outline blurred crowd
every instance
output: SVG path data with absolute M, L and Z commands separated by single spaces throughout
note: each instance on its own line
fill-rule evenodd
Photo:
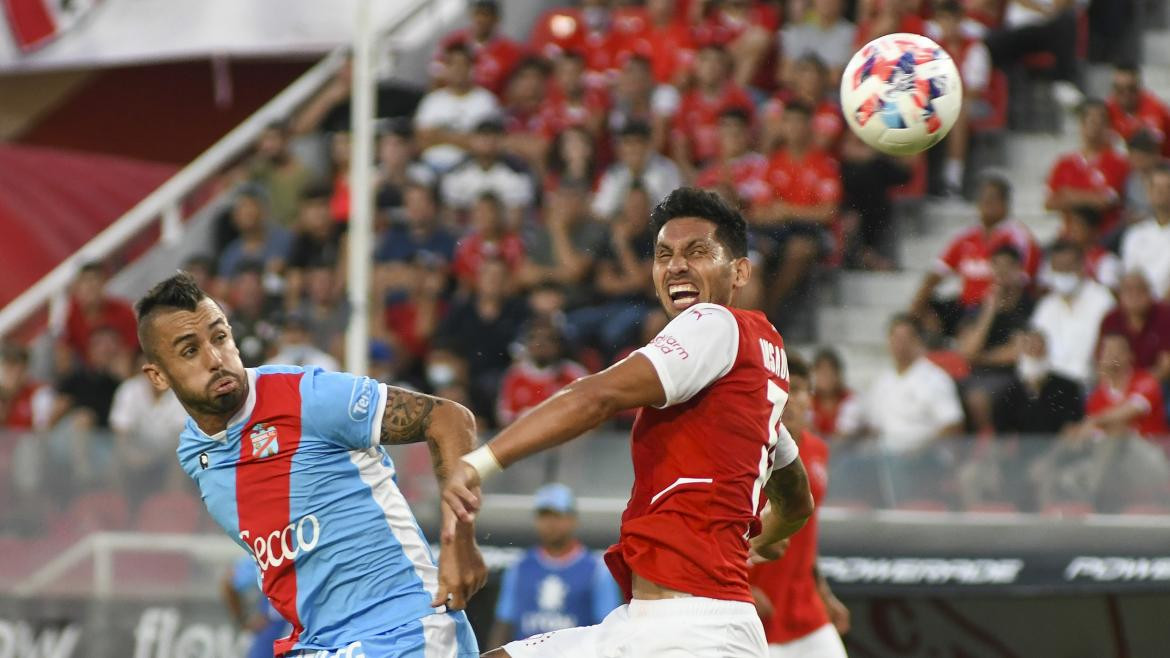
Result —
M 840 354 L 824 350 L 816 359 L 817 428 L 847 447 L 873 445 L 954 466 L 946 500 L 969 506 L 994 500 L 1013 451 L 1006 437 L 1036 434 L 1065 436 L 1026 469 L 1039 506 L 1109 474 L 1071 472 L 1109 436 L 1164 437 L 1170 362 L 1170 168 L 1170 110 L 1142 85 L 1140 67 L 1122 56 L 1136 26 L 1126 4 L 1069 0 L 646 0 L 642 3 L 588 0 L 541 14 L 524 43 L 499 34 L 503 1 L 470 1 L 470 26 L 442 38 L 420 88 L 379 92 L 370 375 L 465 402 L 487 430 L 503 426 L 578 376 L 605 367 L 650 339 L 667 322 L 652 293 L 649 210 L 672 189 L 686 183 L 716 190 L 741 209 L 749 221 L 755 274 L 739 305 L 765 311 L 791 344 L 815 342 L 815 288 L 838 269 L 897 270 L 896 219 L 900 205 L 929 195 L 973 198 L 977 215 L 941 256 L 916 298 L 889 325 L 890 366 L 869 392 L 851 393 Z M 232 194 L 206 254 L 180 264 L 226 307 L 245 366 L 285 362 L 339 369 L 349 317 L 346 289 L 350 75 L 345 69 L 290 120 L 267 128 L 250 153 L 222 176 Z M 185 487 L 172 451 L 184 414 L 172 395 L 154 392 L 140 373 L 133 314 L 127 302 L 108 295 L 104 264 L 83 267 L 75 285 L 48 379 L 31 376 L 27 348 L 8 344 L 0 357 L 0 425 L 26 439 L 0 441 L 0 457 L 15 475 L 5 494 L 35 500 L 37 463 L 65 464 L 70 487 L 112 486 L 130 491 Z M 837 99 L 841 71 L 859 45 L 892 31 L 928 34 L 950 51 L 963 74 L 963 114 L 944 144 L 925 155 L 894 159 L 872 150 L 847 131 Z M 1009 181 L 971 171 L 973 140 L 1007 128 L 1009 74 L 1055 79 L 1057 100 L 1077 107 L 1082 144 L 1052 164 L 1047 207 L 1065 217 L 1062 238 L 1041 246 L 1012 215 Z M 1103 102 L 1083 96 L 1084 58 L 1098 54 L 1115 66 L 1112 95 Z M 1167 497 L 1161 444 L 1146 440 L 1131 451 L 1148 468 L 1158 502 Z M 950 275 L 962 280 L 957 299 L 939 298 L 939 283 Z M 947 438 L 974 434 L 959 460 Z

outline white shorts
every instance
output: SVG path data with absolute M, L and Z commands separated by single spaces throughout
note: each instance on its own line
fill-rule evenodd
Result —
M 614 610 L 599 625 L 561 630 L 510 643 L 503 647 L 512 658 L 767 658 L 768 650 L 762 625 L 753 605 L 745 602 L 719 600 L 699 597 L 661 600 L 635 600 Z
M 810 634 L 787 643 L 778 645 L 774 644 L 769 646 L 771 658 L 846 658 L 847 654 L 843 643 L 835 628 L 830 624 L 826 624 Z

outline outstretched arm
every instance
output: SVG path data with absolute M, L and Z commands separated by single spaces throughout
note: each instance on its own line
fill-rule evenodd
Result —
M 648 357 L 636 353 L 603 371 L 577 380 L 511 424 L 492 441 L 476 453 L 494 462 L 494 468 L 503 468 L 526 457 L 566 442 L 601 424 L 623 410 L 666 403 L 666 394 L 657 372 Z M 479 497 L 475 491 L 480 485 L 480 472 L 464 461 L 458 461 L 457 470 L 444 493 L 444 502 L 456 511 L 461 520 L 471 520 L 479 506 Z
M 446 486 L 452 465 L 460 464 L 462 456 L 473 450 L 476 440 L 476 427 L 474 415 L 459 403 L 387 385 L 385 409 L 382 420 L 380 443 L 388 445 L 426 442 L 430 451 L 433 469 L 441 487 Z M 462 609 L 470 597 L 486 583 L 486 571 L 475 540 L 474 525 L 469 521 L 458 521 L 450 506 L 442 504 L 442 531 L 440 539 L 439 589 L 432 603 L 435 607 L 445 605 L 451 609 Z

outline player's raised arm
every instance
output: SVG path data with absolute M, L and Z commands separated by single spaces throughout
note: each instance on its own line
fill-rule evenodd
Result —
M 433 469 L 441 487 L 446 485 L 452 465 L 460 463 L 460 459 L 474 448 L 476 440 L 476 425 L 474 415 L 459 403 L 387 385 L 385 409 L 382 418 L 380 442 L 385 445 L 426 442 L 430 452 Z M 487 572 L 475 541 L 474 526 L 470 521 L 460 521 L 448 505 L 442 504 L 442 530 L 440 538 L 439 588 L 432 606 L 446 605 L 449 609 L 462 609 L 469 598 L 485 584 Z

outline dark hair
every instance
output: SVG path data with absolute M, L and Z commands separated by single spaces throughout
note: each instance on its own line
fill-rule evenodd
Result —
M 982 174 L 980 178 L 980 182 L 981 186 L 991 186 L 995 188 L 1004 202 L 1010 202 L 1012 195 L 1012 185 L 1009 179 L 1004 175 L 998 172 L 989 171 Z
M 1091 206 L 1085 205 L 1076 205 L 1069 209 L 1069 214 L 1070 218 L 1078 218 L 1084 221 L 1090 227 L 1096 229 L 1100 224 L 1102 219 L 1102 215 L 1099 210 Z
M 4 343 L 0 348 L 0 361 L 8 363 L 19 363 L 23 365 L 27 365 L 30 359 L 30 354 L 29 350 L 26 346 L 14 343 Z
M 555 61 L 575 60 L 583 65 L 585 64 L 586 60 L 585 54 L 581 50 L 574 48 L 562 50 L 558 55 Z
M 1010 244 L 1001 244 L 992 251 L 991 258 L 993 259 L 999 256 L 1006 256 L 1010 258 L 1018 265 L 1023 264 L 1023 257 L 1020 251 L 1014 246 Z
M 903 312 L 892 315 L 888 323 L 888 330 L 891 334 L 898 326 L 909 326 L 917 338 L 922 339 L 923 335 L 922 326 L 914 315 Z
M 135 307 L 139 343 L 149 358 L 154 358 L 147 333 L 151 318 L 157 311 L 168 310 L 176 310 L 195 311 L 200 301 L 207 297 L 191 275 L 184 270 L 158 283 L 136 302 Z
M 717 117 L 721 121 L 725 119 L 731 119 L 744 126 L 749 126 L 751 122 L 751 117 L 748 111 L 742 107 L 736 106 L 732 106 L 722 110 Z
M 624 58 L 622 65 L 633 64 L 640 66 L 648 70 L 652 68 L 652 61 L 645 55 L 638 53 L 632 53 Z
M 187 258 L 182 269 L 189 272 L 193 269 L 201 268 L 207 270 L 209 273 L 214 274 L 215 264 L 215 260 L 212 256 L 205 254 L 196 254 Z
M 550 72 L 550 63 L 544 58 L 537 55 L 527 55 L 520 60 L 513 68 L 508 77 L 509 82 L 528 70 L 535 70 L 543 76 L 547 76 Z
M 828 363 L 839 373 L 844 372 L 844 367 L 842 359 L 838 352 L 832 348 L 825 347 L 818 350 L 813 357 L 813 363 L 814 367 L 822 363 Z
M 498 17 L 500 13 L 500 8 L 497 0 L 475 0 L 469 4 L 471 4 L 471 10 L 484 10 Z
M 741 213 L 729 205 L 715 193 L 691 187 L 681 187 L 671 192 L 652 209 L 650 218 L 652 230 L 656 235 L 669 220 L 682 217 L 698 217 L 716 224 L 715 236 L 730 252 L 734 258 L 747 257 L 747 224 Z
M 789 378 L 798 377 L 808 380 L 811 378 L 810 369 L 808 364 L 799 354 L 792 352 L 790 353 L 786 352 L 788 368 Z
M 1159 145 L 1158 141 L 1152 133 L 1144 128 L 1134 133 L 1128 140 L 1127 145 L 1129 151 L 1139 151 L 1147 153 L 1158 153 L 1159 149 Z
M 1049 254 L 1050 258 L 1059 253 L 1070 253 L 1075 254 L 1078 259 L 1083 259 L 1084 254 L 1081 246 L 1071 241 L 1062 238 L 1055 241 L 1049 248 Z
M 826 76 L 829 72 L 829 68 L 825 60 L 815 53 L 813 52 L 809 52 L 796 59 L 796 65 L 807 64 L 813 66 L 821 76 Z
M 1114 72 L 1127 73 L 1140 78 L 1141 73 L 1139 65 L 1132 61 L 1125 61 L 1117 63 L 1114 67 Z
M 651 126 L 646 121 L 639 119 L 630 119 L 623 124 L 619 131 L 619 138 L 636 137 L 642 139 L 649 139 L 652 134 Z
M 802 101 L 797 100 L 793 100 L 785 103 L 783 110 L 784 113 L 795 112 L 802 114 L 807 118 L 811 118 L 814 113 L 813 108 L 808 104 Z
M 87 261 L 79 267 L 79 274 L 96 273 L 103 276 L 107 275 L 107 268 L 105 263 L 99 260 Z
M 1107 113 L 1107 106 L 1104 101 L 1098 98 L 1086 98 L 1076 107 L 1076 116 L 1082 120 L 1090 110 L 1097 109 Z
M 592 138 L 584 127 L 579 125 L 569 125 L 556 135 L 548 149 L 546 158 L 548 171 L 557 174 L 563 174 L 568 165 L 562 156 L 561 151 L 566 135 L 571 132 L 578 132 L 584 134 L 590 149 L 590 155 L 588 164 L 590 180 L 592 184 L 592 177 L 596 174 L 597 162 L 596 145 Z
M 329 185 L 321 183 L 307 185 L 300 194 L 300 202 L 323 201 L 328 203 L 332 197 L 333 191 Z
M 438 206 L 441 201 L 438 186 L 428 184 L 419 180 L 409 180 L 403 187 L 403 191 L 404 197 L 406 191 L 412 189 L 417 189 L 423 191 L 434 205 Z
M 485 189 L 476 196 L 475 201 L 476 203 L 485 202 L 491 205 L 499 213 L 501 213 L 505 210 L 503 201 L 499 195 L 494 191 Z
M 942 0 L 936 4 L 934 10 L 935 14 L 943 14 L 956 15 L 960 17 L 964 15 L 964 9 L 961 3 L 957 0 Z
M 453 54 L 461 54 L 465 56 L 470 60 L 474 61 L 475 57 L 473 52 L 469 45 L 462 39 L 453 41 L 444 48 L 444 58 L 448 57 Z

